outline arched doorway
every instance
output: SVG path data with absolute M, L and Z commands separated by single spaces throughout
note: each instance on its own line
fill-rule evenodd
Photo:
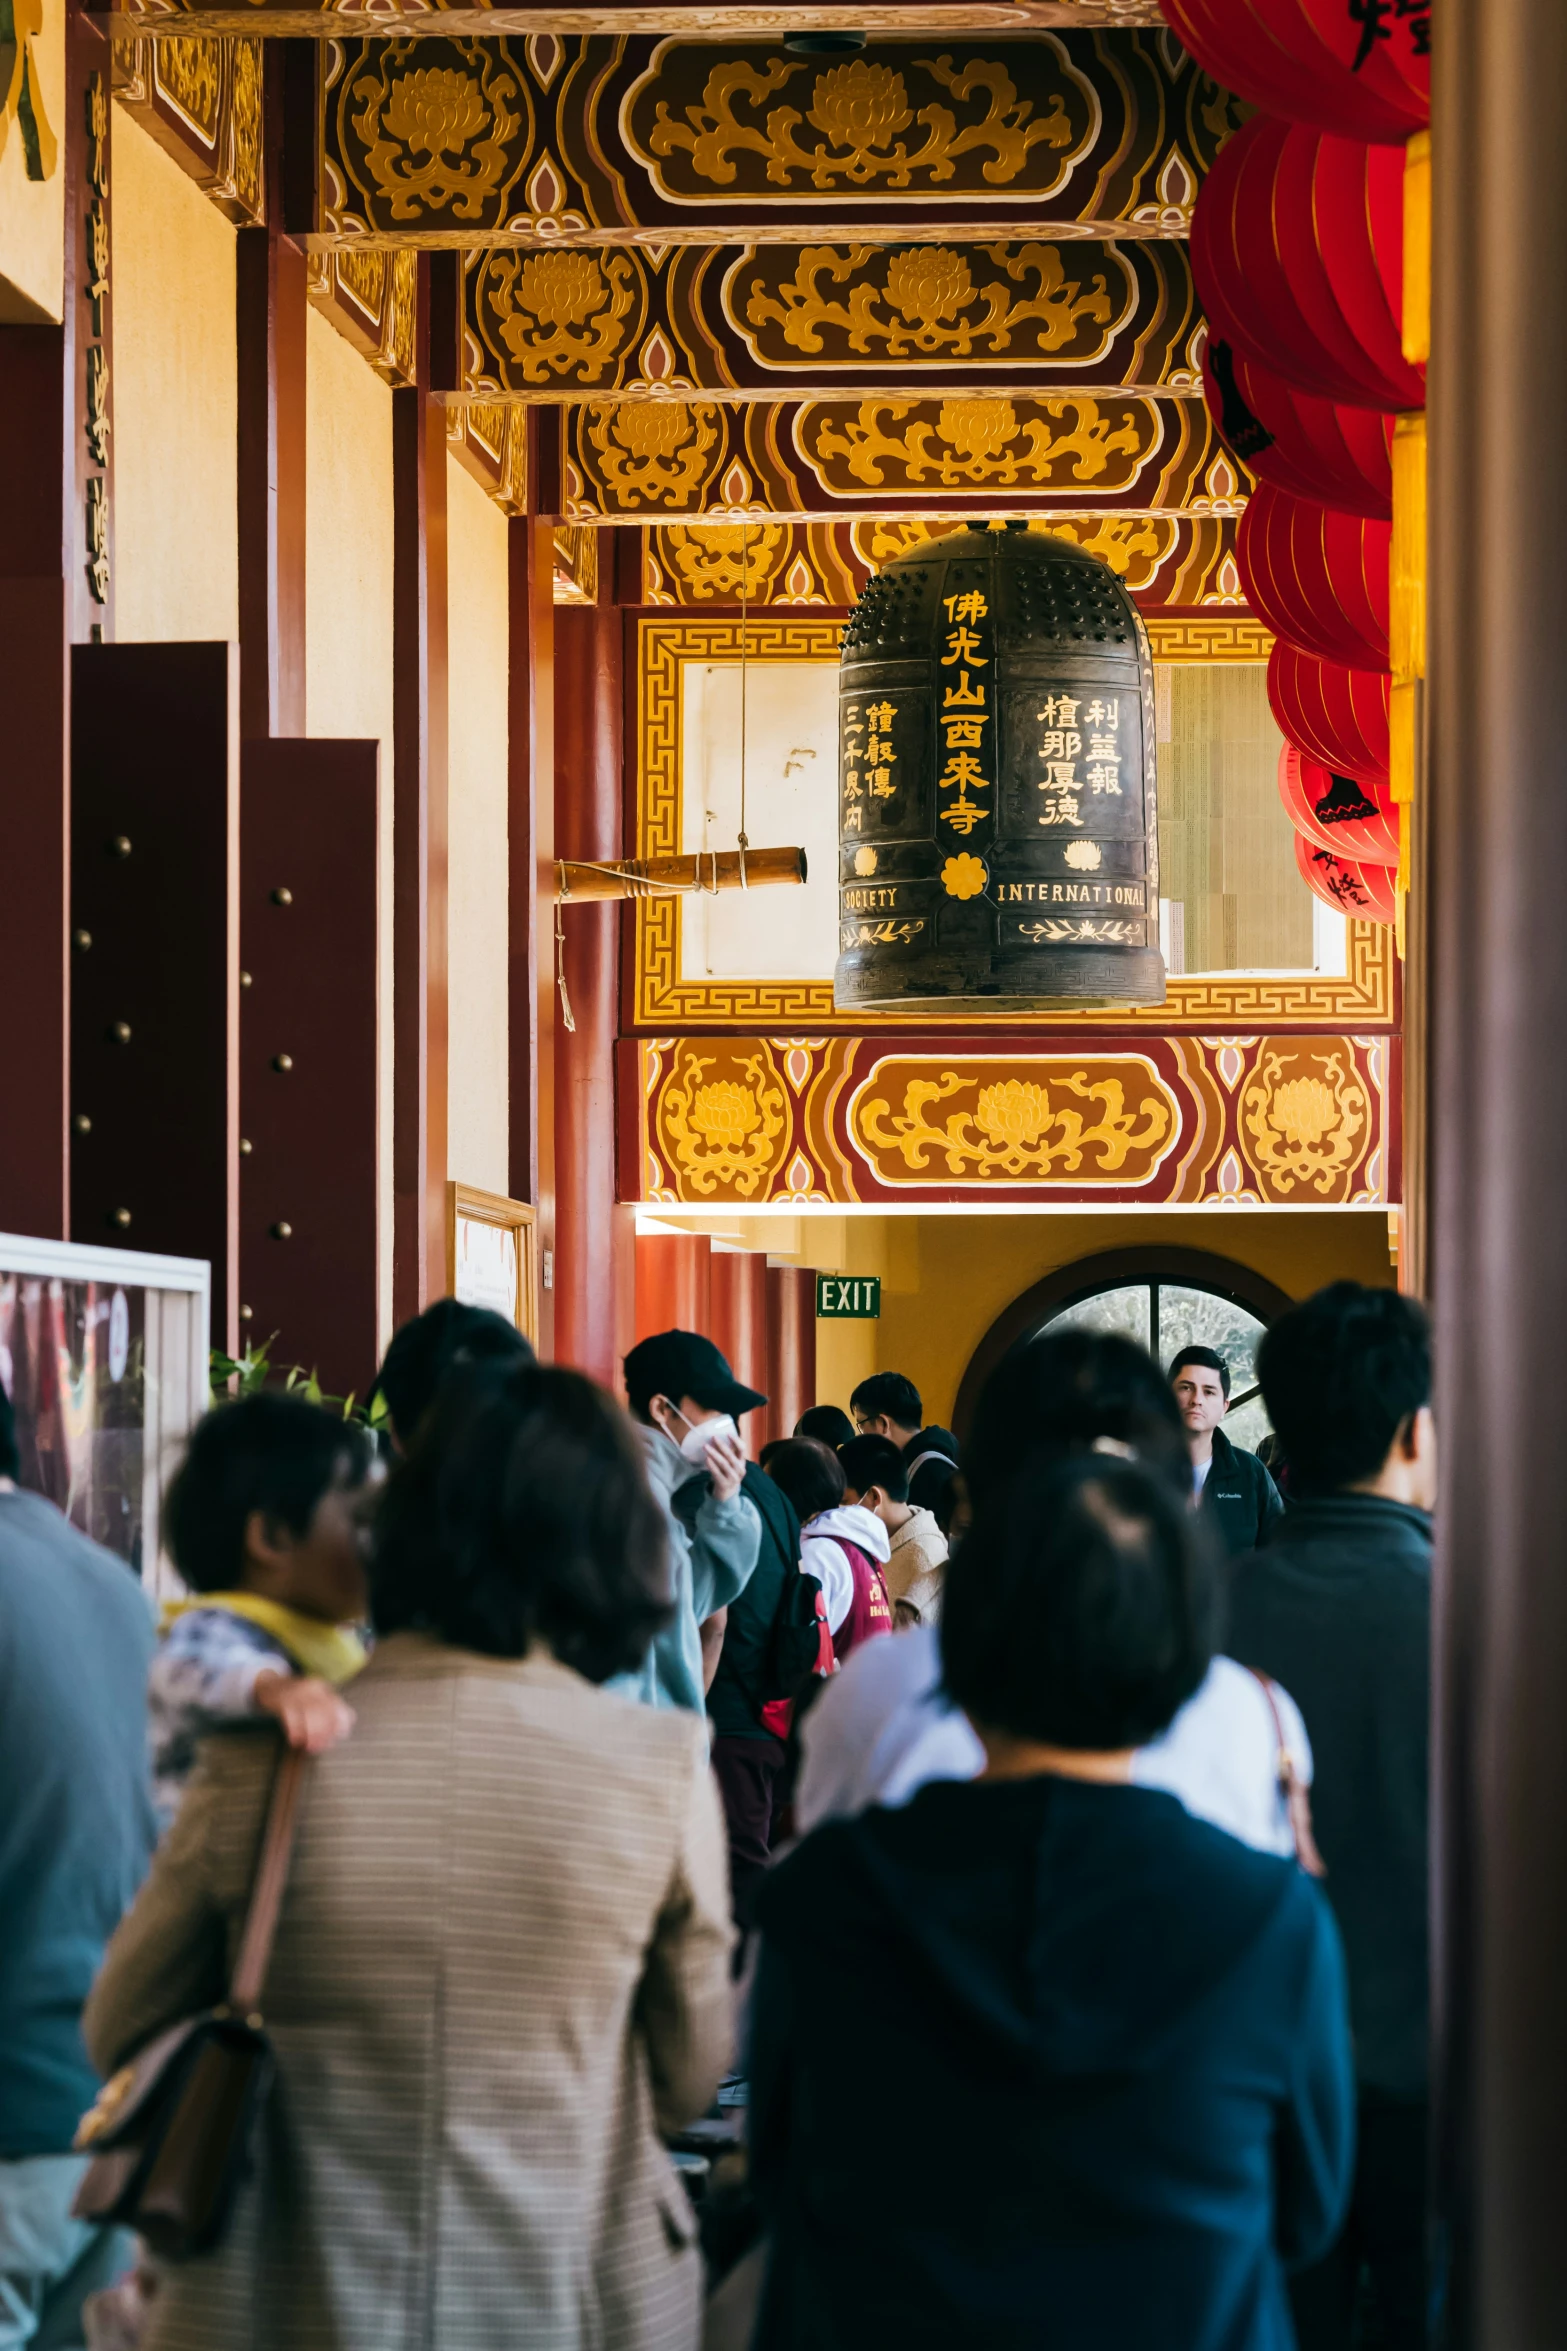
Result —
M 1266 1326 L 1292 1302 L 1287 1293 L 1249 1268 L 1211 1252 L 1177 1247 L 1140 1246 L 1102 1252 L 1054 1270 L 1011 1303 L 990 1327 L 972 1357 L 959 1388 L 954 1417 L 959 1435 L 965 1433 L 987 1377 L 1009 1352 L 1027 1345 L 1051 1327 L 1081 1327 L 1122 1332 L 1166 1363 L 1181 1347 L 1194 1343 L 1214 1347 L 1231 1367 L 1232 1418 L 1227 1430 L 1236 1444 L 1253 1449 L 1269 1427 L 1255 1381 L 1255 1352 Z

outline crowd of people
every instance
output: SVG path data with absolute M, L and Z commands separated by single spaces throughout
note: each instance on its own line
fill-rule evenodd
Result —
M 1316 2351 L 1426 2343 L 1439 2273 L 1425 2234 L 1427 1663 L 1435 1453 L 1428 1326 L 1414 1301 L 1343 1281 L 1279 1316 L 1258 1351 L 1269 1462 L 1227 1440 L 1231 1365 L 1193 1346 L 1164 1368 L 1119 1335 L 1047 1329 L 993 1371 L 960 1446 L 903 1375 L 880 1372 L 749 1459 L 741 1424 L 764 1404 L 701 1333 L 650 1336 L 624 1359 L 625 1407 L 575 1370 L 542 1364 L 501 1317 L 444 1300 L 396 1334 L 379 1374 L 389 1440 L 282 1391 L 219 1401 L 192 1434 L 165 1501 L 162 1536 L 185 1591 L 155 1626 L 135 1578 L 17 1484 L 9 1405 L 0 1406 L 0 2349 L 124 2351 L 875 2351 L 876 2345 Z M 267 1963 L 246 2029 L 265 2033 L 273 2074 L 234 2133 L 233 2203 L 193 2257 L 175 2257 L 124 2124 L 188 2019 L 226 2016 L 258 1948 Z M 284 1778 L 301 1790 L 285 1862 L 271 1858 Z M 276 1933 L 256 1942 L 265 1879 Z

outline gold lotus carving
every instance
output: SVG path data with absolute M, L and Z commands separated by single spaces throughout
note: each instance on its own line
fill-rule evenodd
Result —
M 1066 87 L 1054 89 L 1042 116 L 1019 93 L 1003 63 L 973 58 L 959 67 L 946 55 L 912 60 L 909 69 L 947 93 L 968 119 L 939 102 L 915 106 L 904 71 L 861 57 L 816 72 L 808 107 L 766 103 L 807 70 L 789 58 L 773 57 L 759 68 L 742 59 L 722 58 L 708 72 L 699 103 L 687 105 L 677 120 L 666 99 L 659 100 L 647 142 L 653 159 L 688 156 L 690 174 L 713 187 L 729 187 L 737 178 L 736 156 L 756 160 L 745 174 L 786 190 L 804 181 L 817 191 L 877 184 L 892 190 L 950 182 L 961 157 L 984 154 L 983 183 L 1004 188 L 1024 175 L 1032 151 L 1041 146 L 1066 158 L 1049 183 L 1056 186 L 1092 134 L 1076 76 L 1067 74 L 1076 106 L 1069 110 Z M 1052 42 L 1053 62 L 1064 65 L 1065 53 Z
M 1115 293 L 1104 270 L 1068 276 L 1057 246 L 1034 242 L 973 247 L 930 245 L 889 252 L 869 246 L 813 246 L 754 257 L 762 273 L 752 278 L 744 317 L 751 328 L 780 327 L 784 346 L 814 356 L 831 346 L 833 359 L 880 350 L 889 359 L 921 352 L 951 358 L 998 355 L 1017 346 L 1032 356 L 1067 352 L 1074 362 L 1099 359 L 1136 302 L 1135 282 L 1121 268 Z M 760 354 L 776 365 L 783 354 L 763 349 Z M 781 275 L 793 259 L 793 275 Z M 847 288 L 841 299 L 829 289 Z
M 785 1125 L 785 1096 L 759 1051 L 738 1064 L 739 1076 L 710 1078 L 707 1073 L 718 1066 L 717 1057 L 689 1052 L 683 1057 L 663 1095 L 659 1115 L 661 1137 L 675 1164 L 684 1170 L 692 1192 L 710 1197 L 721 1182 L 746 1198 L 753 1197 L 774 1166 Z
M 627 337 L 626 320 L 639 291 L 635 264 L 625 253 L 558 248 L 526 253 L 491 253 L 482 261 L 475 298 L 504 345 L 524 382 L 538 384 L 569 374 L 586 383 L 601 382 Z
M 706 464 L 718 441 L 717 411 L 710 405 L 666 400 L 619 403 L 588 402 L 585 411 L 586 436 L 598 457 L 603 486 L 616 493 L 620 504 L 676 510 L 698 501 Z
M 853 1123 L 861 1143 L 922 1173 L 938 1162 L 951 1176 L 1014 1177 L 1079 1173 L 1090 1154 L 1089 1176 L 1108 1177 L 1157 1152 L 1175 1132 L 1175 1104 L 1148 1068 L 1146 1085 L 1129 1109 L 1124 1078 L 1071 1068 L 1037 1080 L 1003 1079 L 984 1084 L 960 1071 L 947 1070 L 930 1079 L 910 1077 L 904 1085 L 901 1110 L 894 1114 L 890 1101 L 876 1096 L 857 1105 Z M 964 1093 L 974 1097 L 938 1123 L 930 1115 L 933 1107 Z M 1128 1180 L 1138 1181 L 1153 1169 L 1147 1166 Z
M 459 62 L 451 65 L 415 65 L 407 54 L 421 44 L 390 42 L 374 68 L 353 81 L 351 95 L 360 105 L 351 127 L 364 148 L 366 168 L 394 221 L 414 221 L 424 209 L 450 208 L 458 220 L 476 221 L 519 162 L 511 144 L 526 126 L 519 81 L 478 42 L 443 45 Z
M 1056 519 L 1048 525 L 1049 534 L 1066 538 L 1104 561 L 1134 590 L 1148 586 L 1175 544 L 1178 527 L 1173 519 L 1148 516 L 1125 515 L 1077 520 Z
M 662 534 L 665 553 L 693 602 L 742 595 L 748 600 L 762 601 L 789 545 L 788 527 L 775 522 L 760 521 L 752 524 L 720 523 L 669 526 Z
M 836 494 L 852 494 L 851 486 L 1058 487 L 1095 481 L 1109 490 L 1127 488 L 1161 433 L 1158 416 L 1148 403 L 1134 402 L 1110 418 L 1097 398 L 1072 395 L 1018 405 L 1006 399 L 978 397 L 924 403 L 872 397 L 859 403 L 853 415 L 817 404 L 802 411 L 795 436 L 824 487 Z M 1116 467 L 1111 461 L 1123 454 L 1132 462 Z
M 1357 1073 L 1337 1051 L 1301 1070 L 1298 1055 L 1286 1059 L 1270 1047 L 1264 1054 L 1242 1098 L 1243 1119 L 1257 1165 L 1284 1192 L 1307 1184 L 1324 1196 L 1332 1191 L 1355 1157 L 1370 1113 L 1366 1092 Z M 1297 1074 L 1284 1074 L 1292 1062 Z

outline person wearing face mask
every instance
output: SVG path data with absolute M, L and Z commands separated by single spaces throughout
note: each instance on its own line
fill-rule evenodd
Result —
M 623 1360 L 623 1375 L 651 1486 L 665 1513 L 675 1619 L 655 1637 L 642 1667 L 606 1685 L 646 1704 L 704 1712 L 706 1688 L 721 1640 L 723 1614 L 745 1589 L 757 1564 L 762 1537 L 761 1519 L 743 1490 L 746 1462 L 737 1417 L 768 1400 L 739 1382 L 715 1344 L 697 1334 L 672 1329 L 640 1341 Z M 704 1651 L 703 1626 L 711 1627 Z

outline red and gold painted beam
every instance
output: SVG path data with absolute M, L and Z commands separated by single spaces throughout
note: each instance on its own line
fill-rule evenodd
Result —
M 1397 1038 L 1301 1032 L 1178 1036 L 1101 1030 L 1081 1035 L 836 1036 L 695 1035 L 622 1041 L 621 1197 L 655 1205 L 944 1207 L 1049 1203 L 1311 1207 L 1375 1205 L 1400 1197 Z

